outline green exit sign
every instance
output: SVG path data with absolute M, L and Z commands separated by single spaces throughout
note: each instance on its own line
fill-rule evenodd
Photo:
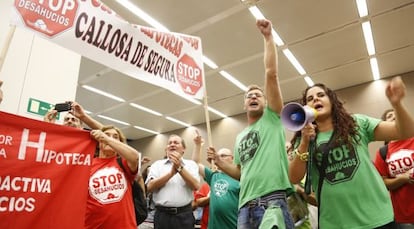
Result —
M 50 109 L 54 107 L 54 104 L 52 104 L 42 101 L 36 99 L 30 98 L 28 103 L 27 112 L 35 114 L 42 116 L 46 116 L 45 115 Z M 59 112 L 56 118 L 59 119 Z

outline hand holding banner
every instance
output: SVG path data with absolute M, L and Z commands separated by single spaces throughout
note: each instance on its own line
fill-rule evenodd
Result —
M 75 128 L 57 125 L 30 119 L 6 113 L 0 112 L 1 123 L 0 128 L 0 228 L 82 228 L 84 224 L 90 165 L 95 151 L 96 142 L 90 138 L 89 133 Z

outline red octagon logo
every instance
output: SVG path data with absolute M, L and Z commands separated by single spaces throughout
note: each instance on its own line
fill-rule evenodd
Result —
M 79 5 L 78 0 L 15 0 L 14 4 L 16 8 L 22 17 L 25 24 L 30 28 L 37 31 L 45 34 L 50 37 L 54 36 L 72 27 L 73 26 L 77 10 Z
M 177 64 L 176 73 L 178 81 L 180 85 L 184 92 L 191 95 L 195 95 L 203 85 L 203 79 L 202 75 L 203 73 L 201 69 L 194 60 L 194 59 L 186 54 L 185 54 L 178 60 Z

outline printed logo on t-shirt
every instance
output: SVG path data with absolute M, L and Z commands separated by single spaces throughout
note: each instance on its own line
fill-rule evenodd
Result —
M 334 184 L 343 182 L 351 180 L 357 169 L 360 163 L 359 158 L 353 146 L 350 150 L 346 145 L 342 145 L 331 149 L 328 154 L 327 165 L 325 169 L 325 178 L 329 183 Z M 318 153 L 316 158 L 318 167 L 320 167 L 322 159 L 322 154 Z M 322 152 L 322 151 L 327 143 L 323 143 L 318 146 L 317 152 Z
M 113 167 L 108 167 L 97 170 L 90 178 L 89 181 L 89 192 L 91 196 L 99 202 L 103 204 L 107 204 L 111 203 L 118 202 L 122 199 L 126 191 L 127 187 L 127 181 L 123 173 L 118 170 L 117 168 Z
M 393 177 L 403 174 L 410 170 L 412 171 L 414 166 L 414 151 L 409 149 L 401 149 L 389 155 L 391 156 L 385 161 L 387 162 L 390 176 Z
M 254 156 L 259 146 L 260 141 L 259 132 L 257 131 L 250 131 L 248 134 L 243 137 L 239 143 L 238 149 L 241 163 L 243 164 L 252 159 Z
M 226 180 L 222 179 L 220 179 L 216 181 L 213 188 L 214 188 L 214 194 L 219 197 L 221 197 L 225 195 L 228 192 L 229 184 Z

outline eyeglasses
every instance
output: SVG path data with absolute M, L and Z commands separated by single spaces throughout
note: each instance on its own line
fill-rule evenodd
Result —
M 232 156 L 233 155 L 226 154 L 222 154 L 218 156 L 221 158 L 223 158 Z
M 246 100 L 247 99 L 249 99 L 253 98 L 254 95 L 256 98 L 260 98 L 263 97 L 263 94 L 261 93 L 249 93 L 245 95 Z
M 71 122 L 76 122 L 79 120 L 77 118 L 73 117 L 65 117 L 64 120 L 66 122 L 73 121 Z

